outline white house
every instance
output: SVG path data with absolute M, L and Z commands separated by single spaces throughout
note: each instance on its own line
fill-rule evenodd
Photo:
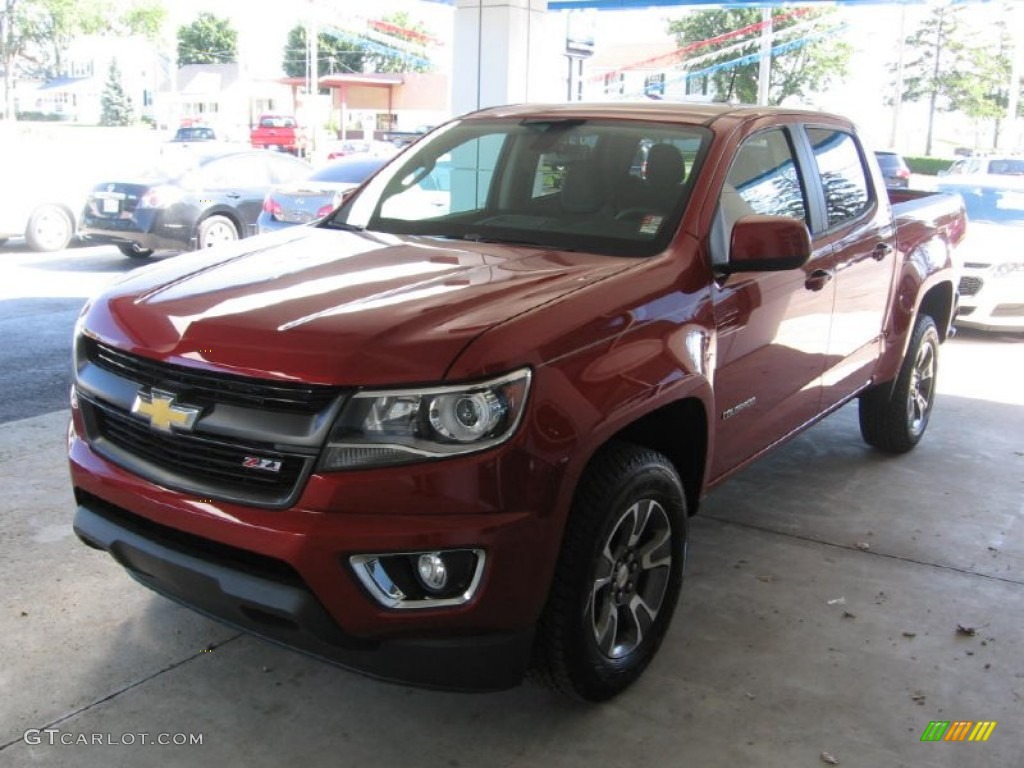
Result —
M 90 35 L 74 39 L 65 53 L 64 71 L 57 77 L 46 82 L 35 91 L 34 103 L 19 103 L 20 110 L 59 115 L 69 120 L 86 123 L 98 123 L 102 112 L 101 99 L 106 84 L 111 63 L 116 61 L 121 73 L 121 82 L 126 94 L 130 97 L 137 116 L 153 118 L 154 95 L 168 76 L 168 60 L 152 42 L 140 36 L 120 37 Z

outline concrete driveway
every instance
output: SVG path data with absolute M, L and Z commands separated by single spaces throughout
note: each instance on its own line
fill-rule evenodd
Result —
M 107 556 L 83 547 L 71 534 L 72 501 L 63 454 L 64 412 L 0 424 L 0 475 L 5 499 L 0 539 L 0 764 L 7 766 L 278 766 L 287 765 L 554 768 L 561 766 L 747 766 L 789 768 L 837 763 L 846 767 L 1019 767 L 1024 753 L 1024 445 L 1024 338 L 963 334 L 943 348 L 939 400 L 926 439 L 912 454 L 891 460 L 865 448 L 858 435 L 855 406 L 846 408 L 714 492 L 692 527 L 691 556 L 679 610 L 660 654 L 639 684 L 602 707 L 572 704 L 532 685 L 492 695 L 439 694 L 375 682 L 224 628 L 143 589 Z M 930 721 L 997 721 L 986 743 L 921 742 Z

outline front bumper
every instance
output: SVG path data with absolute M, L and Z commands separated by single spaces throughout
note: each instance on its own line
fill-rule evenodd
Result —
M 506 689 L 519 683 L 525 673 L 532 644 L 532 630 L 481 635 L 370 640 L 344 634 L 301 580 L 282 567 L 239 551 L 233 555 L 228 548 L 216 547 L 221 562 L 212 561 L 208 542 L 193 542 L 188 536 L 132 519 L 131 515 L 95 498 L 87 498 L 78 506 L 73 529 L 84 543 L 111 554 L 137 581 L 163 595 L 232 626 L 376 678 L 434 688 L 481 691 Z
M 960 327 L 984 330 L 1009 331 L 1024 331 L 1024 273 L 998 277 L 993 276 L 991 269 L 979 270 L 965 270 L 960 286 L 961 298 L 955 324 Z
M 297 500 L 287 508 L 264 508 L 205 498 L 150 482 L 104 458 L 83 437 L 82 410 L 76 407 L 69 437 L 71 476 L 79 509 L 75 528 L 85 541 L 112 554 L 142 584 L 226 623 L 375 677 L 429 687 L 481 690 L 508 688 L 521 680 L 529 658 L 530 638 L 546 597 L 560 541 L 562 515 L 554 512 L 560 473 L 515 448 L 417 466 L 311 475 Z M 475 548 L 487 554 L 478 588 L 465 604 L 401 611 L 381 604 L 360 580 L 349 559 L 355 555 L 446 550 Z

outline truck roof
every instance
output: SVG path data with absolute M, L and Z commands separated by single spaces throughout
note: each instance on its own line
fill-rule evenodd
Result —
M 850 123 L 848 119 L 839 115 L 817 111 L 796 109 L 784 107 L 697 103 L 676 103 L 645 101 L 639 102 L 526 104 L 493 107 L 472 113 L 472 117 L 532 118 L 641 119 L 710 125 L 714 121 L 726 116 L 743 121 L 773 116 L 793 116 Z

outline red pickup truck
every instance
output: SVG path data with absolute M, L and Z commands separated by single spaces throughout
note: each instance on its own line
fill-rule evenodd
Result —
M 77 328 L 70 453 L 78 535 L 89 545 L 109 552 L 141 583 L 227 623 L 377 677 L 435 687 L 484 690 L 515 686 L 529 668 L 560 691 L 594 702 L 614 696 L 639 676 L 662 641 L 682 585 L 689 520 L 704 494 L 748 463 L 856 397 L 863 438 L 883 452 L 907 452 L 921 439 L 933 408 L 939 345 L 947 337 L 957 301 L 951 256 L 966 227 L 959 198 L 901 191 L 888 198 L 877 166 L 848 120 L 820 113 L 728 106 L 648 104 L 493 108 L 450 122 L 397 157 L 322 221 L 130 274 L 87 305 Z M 422 206 L 426 189 L 447 197 Z
M 250 141 L 253 148 L 287 152 L 298 156 L 302 152 L 303 142 L 301 132 L 295 118 L 289 116 L 266 114 L 261 116 L 256 126 L 250 130 Z

